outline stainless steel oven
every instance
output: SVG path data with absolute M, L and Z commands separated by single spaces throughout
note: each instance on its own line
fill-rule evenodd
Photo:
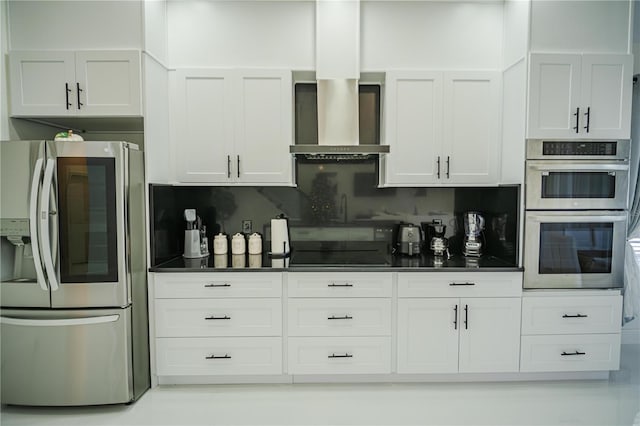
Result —
M 600 209 L 609 210 L 626 209 L 628 201 L 629 163 L 629 140 L 573 141 L 540 140 L 527 140 L 526 180 L 526 210 L 577 210 Z
M 623 270 L 625 238 L 627 225 L 627 212 L 623 211 L 587 210 L 589 211 L 527 211 L 525 218 L 525 233 L 524 288 L 617 288 L 623 286 Z

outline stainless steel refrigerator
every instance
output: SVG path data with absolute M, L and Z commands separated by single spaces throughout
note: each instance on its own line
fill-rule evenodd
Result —
M 136 145 L 124 142 L 1 141 L 0 146 L 1 173 L 0 232 L 0 275 L 1 403 L 6 404 L 31 405 L 86 405 L 124 403 L 138 399 L 150 386 L 146 263 L 143 155 Z

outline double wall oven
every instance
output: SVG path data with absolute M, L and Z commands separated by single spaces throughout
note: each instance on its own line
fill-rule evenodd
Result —
M 616 288 L 623 286 L 623 267 L 627 217 L 630 140 L 527 140 L 525 218 L 525 288 Z

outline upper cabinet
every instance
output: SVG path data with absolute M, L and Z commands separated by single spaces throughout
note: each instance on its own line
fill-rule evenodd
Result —
M 532 54 L 530 62 L 530 94 L 528 128 L 528 138 L 629 138 L 631 118 L 632 72 L 633 63 L 631 55 L 605 54 Z
M 387 73 L 385 104 L 386 129 L 385 142 L 390 145 L 390 153 L 383 158 L 384 168 L 384 181 L 386 186 L 406 186 L 499 184 L 500 150 L 500 73 L 489 71 L 456 71 L 448 72 L 426 71 L 393 71 Z
M 292 140 L 292 85 L 291 72 L 286 70 L 250 69 L 181 69 L 173 73 L 171 90 L 173 126 L 171 140 L 176 156 L 176 181 L 183 183 L 249 184 L 256 185 L 292 185 L 292 157 L 288 150 Z
M 14 51 L 9 54 L 10 102 L 10 112 L 13 117 L 60 116 L 142 116 L 140 51 L 135 50 L 123 51 Z

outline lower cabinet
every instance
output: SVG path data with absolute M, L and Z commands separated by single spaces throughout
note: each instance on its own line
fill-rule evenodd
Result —
M 418 298 L 418 299 L 398 299 L 398 373 L 517 372 L 519 367 L 520 325 L 520 298 Z

